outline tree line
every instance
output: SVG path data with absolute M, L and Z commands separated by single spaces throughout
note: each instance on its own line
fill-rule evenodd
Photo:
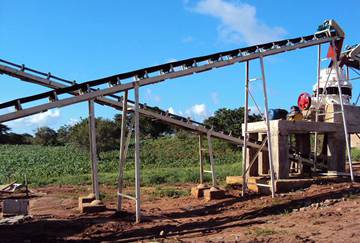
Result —
M 59 146 L 71 143 L 76 145 L 83 149 L 89 149 L 89 130 L 88 119 L 82 119 L 73 125 L 62 125 L 59 129 L 55 130 L 48 127 L 40 127 L 35 131 L 34 135 L 26 134 L 17 134 L 10 131 L 10 128 L 0 123 L 0 144 L 35 144 L 49 146 Z M 213 127 L 214 130 L 232 134 L 237 137 L 241 136 L 241 124 L 243 123 L 244 111 L 244 107 L 233 109 L 222 108 L 215 111 L 214 115 L 209 117 L 203 121 L 204 125 L 208 127 Z M 99 152 L 103 152 L 118 149 L 119 145 L 119 140 L 121 129 L 121 124 L 122 114 L 116 114 L 112 119 L 96 118 L 96 129 L 97 145 Z M 183 136 L 187 134 L 178 129 L 151 118 L 140 116 L 140 136 L 144 139 L 155 139 L 162 136 Z M 262 118 L 258 115 L 253 114 L 249 116 L 249 121 L 256 121 Z M 127 119 L 129 128 L 133 114 L 129 113 Z M 160 111 L 157 107 L 155 110 Z

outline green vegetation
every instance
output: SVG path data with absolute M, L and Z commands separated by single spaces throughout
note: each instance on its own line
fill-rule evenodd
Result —
M 0 183 L 6 183 L 13 180 L 22 181 L 25 174 L 32 185 L 61 184 L 90 184 L 91 182 L 89 157 L 87 152 L 73 145 L 57 146 L 23 145 L 0 145 Z M 197 142 L 197 137 L 189 135 L 185 136 L 166 136 L 155 139 L 144 139 L 142 142 L 142 185 L 147 186 L 166 184 L 185 183 L 189 182 L 196 183 L 199 177 Z M 217 175 L 220 180 L 224 180 L 227 175 L 237 175 L 241 174 L 241 150 L 218 140 L 214 139 L 214 153 L 217 165 L 216 170 Z M 118 164 L 118 151 L 109 151 L 100 153 L 99 169 L 101 182 L 110 185 L 116 185 Z M 133 146 L 132 143 L 129 149 L 128 158 L 125 171 L 125 183 L 129 185 L 133 184 L 134 180 Z M 352 149 L 353 160 L 360 160 L 360 149 Z M 205 179 L 210 180 L 210 175 L 205 173 Z M 208 169 L 209 167 L 209 161 L 205 161 Z
M 65 184 L 90 184 L 89 139 L 88 119 L 82 119 L 75 124 L 62 126 L 56 131 L 48 127 L 39 127 L 34 135 L 12 133 L 6 125 L 0 124 L 0 147 L 1 151 L 0 158 L 0 183 L 5 183 L 13 180 L 22 181 L 25 175 L 30 183 L 34 185 L 41 185 L 58 183 Z M 177 183 L 196 182 L 199 176 L 198 161 L 198 137 L 161 123 L 153 119 L 141 116 L 140 121 L 141 151 L 142 179 L 143 185 L 156 185 L 166 183 Z M 100 180 L 104 183 L 115 184 L 118 170 L 119 142 L 122 115 L 118 114 L 112 119 L 96 118 L 96 138 L 99 163 Z M 241 156 L 240 148 L 213 138 L 213 145 L 217 176 L 222 180 L 227 175 L 240 174 Z M 211 127 L 216 131 L 231 133 L 235 136 L 240 136 L 243 119 L 244 107 L 234 109 L 219 109 L 215 114 L 204 121 L 205 126 Z M 125 183 L 133 184 L 134 154 L 134 144 L 130 143 L 125 170 Z M 133 115 L 128 113 L 126 128 L 130 129 L 130 121 Z M 153 112 L 164 113 L 158 107 L 152 107 Z M 250 121 L 257 120 L 258 116 L 250 116 Z M 209 168 L 209 160 L 204 162 Z M 204 140 L 204 148 L 208 142 Z M 159 192 L 169 194 L 171 192 Z M 209 175 L 205 175 L 208 180 Z
M 0 157 L 0 183 L 4 183 L 12 180 L 22 181 L 25 174 L 30 183 L 37 185 L 56 184 L 89 184 L 91 179 L 90 174 L 90 165 L 88 152 L 73 145 L 57 146 L 23 145 L 0 145 L 1 152 Z M 166 136 L 155 139 L 143 139 L 141 146 L 142 150 L 141 159 L 143 169 L 142 172 L 142 179 L 143 185 L 156 185 L 166 183 L 176 183 L 197 182 L 199 175 L 198 162 L 197 137 L 189 135 L 180 137 L 174 136 Z M 214 153 L 217 165 L 217 174 L 220 179 L 224 179 L 228 175 L 235 174 L 240 174 L 241 156 L 241 150 L 234 147 L 221 141 L 214 139 Z M 100 153 L 99 169 L 101 183 L 116 185 L 118 165 L 118 151 L 109 151 Z M 134 172 L 133 144 L 130 144 L 125 173 L 125 179 L 127 184 L 132 184 Z M 209 161 L 205 161 L 208 168 L 209 166 Z M 210 175 L 206 175 L 206 179 L 210 179 Z
M 158 185 L 152 193 L 152 195 L 154 198 L 161 197 L 167 197 L 176 198 L 190 195 L 190 191 L 188 190 L 181 189 L 170 187 L 160 187 Z
M 266 229 L 258 228 L 254 230 L 253 233 L 258 237 L 263 236 L 263 237 L 272 235 L 277 233 L 275 230 L 271 229 Z
M 360 149 L 354 148 L 352 148 L 351 151 L 352 157 L 351 155 L 352 159 L 352 160 L 356 161 L 360 161 Z

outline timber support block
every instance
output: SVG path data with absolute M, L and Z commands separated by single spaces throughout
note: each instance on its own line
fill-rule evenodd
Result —
M 225 198 L 225 190 L 215 187 L 211 187 L 210 189 L 204 190 L 204 197 L 205 201 L 209 201 L 218 199 L 222 199 Z
M 79 211 L 82 213 L 88 213 L 101 212 L 106 210 L 106 206 L 99 200 L 97 200 L 95 199 L 95 195 L 92 193 L 87 196 L 81 197 L 79 197 Z
M 205 190 L 209 190 L 210 188 L 210 187 L 204 184 L 200 184 L 195 187 L 192 187 L 191 190 L 191 195 L 196 198 L 203 198 L 204 196 L 204 192 Z

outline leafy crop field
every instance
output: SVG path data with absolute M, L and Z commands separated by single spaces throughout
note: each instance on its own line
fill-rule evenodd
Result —
M 26 175 L 30 183 L 41 185 L 53 183 L 73 184 L 84 183 L 90 183 L 90 164 L 88 152 L 71 145 L 61 146 L 17 145 L 0 145 L 0 183 L 6 183 L 13 180 L 23 181 L 24 175 Z M 144 185 L 148 185 L 165 183 L 188 182 L 196 182 L 198 179 L 198 142 L 196 137 L 189 136 L 184 138 L 172 137 L 164 137 L 157 139 L 147 139 L 143 140 L 141 145 L 142 179 Z M 216 159 L 218 176 L 221 178 L 231 174 L 240 173 L 241 161 L 241 150 L 218 140 L 214 140 L 213 143 L 215 159 Z M 116 184 L 119 151 L 109 151 L 111 152 L 100 153 L 99 171 L 101 174 L 101 180 L 105 183 Z M 126 182 L 133 183 L 133 145 L 131 144 L 129 148 L 128 157 L 125 174 Z M 204 139 L 204 146 L 208 143 Z M 204 162 L 209 165 L 208 161 Z
M 15 180 L 22 182 L 25 174 L 31 184 L 42 185 L 57 183 L 66 184 L 89 184 L 91 179 L 90 174 L 90 164 L 88 152 L 71 145 L 61 146 L 17 145 L 0 145 L 0 184 Z M 183 137 L 185 138 L 173 137 L 164 137 L 157 139 L 147 139 L 142 141 L 141 153 L 142 171 L 142 179 L 143 185 L 153 185 L 165 183 L 176 183 L 197 182 L 199 173 L 198 164 L 198 142 L 196 137 Z M 213 144 L 216 163 L 216 169 L 217 175 L 221 181 L 228 175 L 241 175 L 241 150 L 218 140 L 214 140 Z M 118 151 L 100 153 L 99 171 L 101 183 L 116 184 L 118 165 Z M 128 157 L 125 174 L 126 183 L 132 184 L 134 175 L 133 150 L 133 144 L 129 148 Z M 360 150 L 354 148 L 352 151 L 354 161 L 360 161 Z M 205 161 L 205 163 L 209 169 L 209 160 Z M 207 141 L 204 140 L 204 147 Z

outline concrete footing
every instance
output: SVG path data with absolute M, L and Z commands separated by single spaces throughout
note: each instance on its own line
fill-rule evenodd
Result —
M 88 213 L 101 212 L 106 210 L 106 208 L 104 204 L 99 200 L 96 200 L 95 195 L 91 193 L 87 196 L 81 197 L 79 197 L 79 211 L 82 213 Z
M 205 201 L 209 201 L 219 199 L 223 199 L 225 196 L 225 190 L 215 187 L 211 187 L 211 188 L 204 191 L 204 197 Z
M 345 182 L 349 181 L 349 177 L 331 176 L 319 176 L 311 178 L 294 178 L 275 180 L 275 193 L 284 193 L 309 187 L 313 184 L 332 183 L 341 182 Z M 269 187 L 258 186 L 257 184 L 270 185 L 270 180 L 267 178 L 253 177 L 248 178 L 248 182 L 247 186 L 248 190 L 254 192 L 267 195 L 271 194 L 271 188 Z M 242 176 L 227 176 L 226 181 L 227 185 L 234 186 L 242 186 Z
M 199 184 L 198 186 L 194 187 L 191 188 L 191 195 L 196 198 L 200 198 L 204 197 L 204 191 L 210 189 L 210 187 L 204 184 Z

